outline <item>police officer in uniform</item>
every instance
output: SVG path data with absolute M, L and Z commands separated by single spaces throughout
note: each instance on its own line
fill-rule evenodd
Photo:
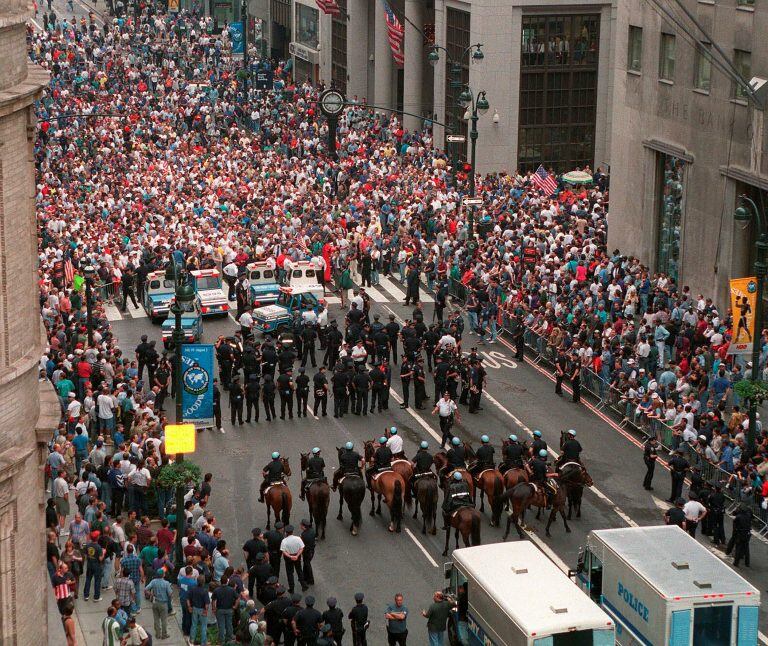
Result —
M 524 447 L 518 440 L 517 436 L 512 434 L 507 438 L 509 440 L 503 448 L 503 460 L 499 466 L 499 469 L 502 475 L 508 470 L 512 468 L 523 468 L 523 461 Z
M 301 533 L 300 537 L 304 543 L 304 549 L 302 553 L 302 563 L 305 583 L 308 585 L 314 585 L 314 577 L 311 562 L 314 556 L 316 545 L 316 532 L 312 525 L 311 521 L 303 518 L 300 522 Z
M 407 355 L 403 355 L 400 370 L 400 376 L 402 387 L 402 396 L 403 402 L 399 407 L 403 409 L 408 408 L 409 404 L 410 386 L 411 380 L 414 375 L 413 367 Z
M 331 379 L 334 402 L 334 418 L 339 418 L 343 417 L 347 404 L 349 378 L 347 373 L 342 366 L 338 366 L 335 371 Z
M 216 351 L 219 365 L 220 377 L 224 390 L 229 390 L 230 383 L 232 375 L 234 360 L 234 350 L 227 339 L 221 339 Z
M 313 413 L 316 417 L 322 405 L 322 417 L 327 416 L 328 387 L 328 383 L 325 366 L 320 366 L 319 371 L 313 376 L 313 389 L 314 393 L 313 408 Z
M 149 343 L 145 356 L 148 373 L 148 382 L 152 385 L 154 382 L 154 375 L 159 363 L 159 355 L 156 349 L 156 341 L 152 339 Z
M 372 330 L 373 336 L 373 340 L 376 350 L 376 358 L 378 363 L 380 363 L 386 359 L 389 360 L 390 348 L 390 337 L 385 328 L 379 324 L 380 327 Z
M 533 434 L 534 438 L 530 448 L 532 457 L 536 457 L 540 452 L 542 450 L 547 451 L 547 443 L 543 439 L 542 433 L 538 430 L 534 430 Z
M 260 552 L 256 554 L 256 562 L 248 569 L 248 580 L 249 594 L 250 598 L 255 598 L 264 604 L 264 592 L 267 582 L 273 575 L 272 568 L 269 562 L 267 552 Z
M 359 592 L 354 595 L 355 605 L 348 614 L 348 618 L 350 621 L 350 629 L 352 634 L 353 646 L 367 646 L 367 641 L 366 634 L 369 626 L 368 615 L 368 607 L 364 603 L 364 594 Z
M 453 478 L 444 497 L 443 506 L 443 510 L 444 524 L 443 529 L 447 529 L 450 523 L 450 517 L 453 512 L 461 507 L 473 505 L 469 486 L 465 481 L 461 473 L 455 472 Z
M 461 441 L 458 437 L 454 436 L 451 441 L 451 448 L 446 452 L 447 463 L 445 473 L 449 473 L 454 470 L 460 468 L 466 469 L 466 451 Z
M 722 491 L 722 485 L 719 481 L 715 480 L 712 484 L 714 490 L 710 496 L 708 517 L 711 517 L 712 539 L 712 543 L 716 546 L 725 546 L 724 517 L 727 500 Z
M 317 481 L 325 481 L 326 479 L 324 471 L 325 465 L 324 461 L 320 454 L 321 451 L 319 447 L 314 447 L 309 458 L 307 459 L 305 477 L 302 481 L 301 486 L 300 498 L 304 500 L 308 484 Z
M 337 606 L 337 600 L 333 596 L 327 599 L 328 610 L 322 613 L 322 618 L 325 623 L 330 626 L 335 641 L 338 646 L 342 646 L 342 640 L 345 630 L 343 627 L 343 623 L 344 613 Z
M 424 410 L 424 403 L 427 398 L 426 389 L 426 378 L 423 365 L 423 359 L 419 355 L 413 368 L 414 392 L 415 408 L 418 410 Z
M 563 381 L 568 375 L 569 364 L 568 357 L 566 356 L 564 348 L 558 348 L 558 355 L 555 362 L 555 373 L 556 379 L 555 394 L 562 395 L 562 385 Z
M 568 438 L 563 443 L 560 455 L 557 462 L 557 467 L 568 462 L 576 462 L 581 464 L 580 455 L 582 451 L 582 447 L 576 438 L 576 431 L 572 429 L 567 431 Z
M 290 594 L 291 604 L 283 612 L 281 618 L 284 628 L 285 646 L 295 646 L 297 637 L 293 630 L 293 621 L 296 615 L 301 609 L 301 603 L 302 597 L 299 593 Z
M 315 353 L 316 349 L 317 332 L 313 323 L 307 323 L 304 327 L 301 335 L 303 348 L 301 367 L 306 366 L 308 356 L 311 361 L 313 369 L 316 367 L 316 357 Z
M 253 410 L 255 422 L 259 423 L 259 403 L 260 389 L 259 376 L 256 374 L 251 374 L 248 379 L 245 389 L 246 409 L 246 422 L 250 423 L 251 421 L 252 412 Z
M 315 646 L 318 637 L 320 628 L 323 624 L 322 619 L 322 614 L 314 608 L 315 600 L 311 595 L 305 598 L 305 607 L 297 612 L 293 619 L 292 623 L 294 631 L 298 638 L 297 646 Z
M 299 374 L 295 381 L 296 389 L 297 411 L 297 417 L 307 417 L 308 399 L 310 387 L 310 379 L 305 373 L 305 367 L 299 367 Z
M 271 337 L 268 335 L 261 347 L 262 374 L 269 375 L 273 378 L 278 361 L 277 353 L 275 347 L 271 342 Z
M 433 401 L 436 402 L 442 397 L 447 390 L 447 379 L 450 368 L 450 364 L 448 360 L 439 354 L 435 359 L 435 363 L 433 375 L 435 388 Z
M 343 335 L 338 329 L 338 325 L 336 320 L 332 320 L 328 329 L 326 339 L 327 344 L 326 349 L 326 353 L 323 360 L 323 365 L 332 369 L 334 368 L 338 360 L 340 346 L 343 340 Z
M 368 412 L 368 396 L 371 385 L 371 378 L 364 365 L 358 367 L 354 375 L 352 383 L 355 392 L 356 404 L 354 414 L 359 415 L 367 416 Z
M 495 463 L 494 459 L 495 449 L 490 445 L 490 441 L 488 435 L 483 435 L 481 438 L 481 445 L 477 450 L 475 454 L 476 458 L 475 464 L 470 469 L 470 473 L 476 478 L 485 469 L 495 469 Z
M 361 456 L 355 451 L 353 443 L 350 440 L 339 453 L 339 469 L 334 472 L 332 487 L 333 491 L 337 490 L 339 479 L 344 476 L 351 475 L 355 475 L 362 476 L 361 468 L 362 460 Z
M 388 388 L 388 383 L 385 372 L 382 368 L 383 364 L 372 367 L 369 373 L 371 397 L 370 408 L 370 413 L 374 413 L 375 408 L 378 404 L 378 412 L 382 412 L 384 401 L 384 393 Z
M 221 398 L 221 393 L 218 384 L 218 379 L 214 378 L 213 389 L 213 398 L 214 418 L 215 426 L 221 431 L 223 430 L 222 423 Z
M 658 441 L 655 435 L 646 440 L 644 447 L 643 459 L 647 470 L 643 482 L 644 489 L 649 491 L 653 490 L 652 481 L 658 456 Z
M 400 325 L 396 322 L 396 318 L 394 314 L 389 314 L 389 321 L 384 328 L 389 337 L 389 344 L 391 352 L 391 359 L 394 364 L 397 364 L 397 358 L 398 354 L 397 345 L 398 337 L 400 333 Z
M 281 412 L 280 417 L 281 421 L 285 419 L 286 407 L 288 411 L 289 419 L 293 419 L 293 392 L 295 387 L 292 377 L 292 371 L 290 368 L 278 376 L 277 381 L 277 388 L 280 399 L 280 406 Z
M 440 338 L 438 333 L 436 324 L 432 324 L 423 336 L 423 342 L 425 351 L 427 358 L 428 369 L 431 373 L 433 369 L 433 359 L 435 348 Z M 436 392 L 440 393 L 443 388 L 438 388 Z
M 147 353 L 149 349 L 149 344 L 147 340 L 148 339 L 147 335 L 141 335 L 141 341 L 135 349 L 135 354 L 138 365 L 138 379 L 143 380 L 143 373 L 147 363 Z
M 546 496 L 547 502 L 547 507 L 549 507 L 553 492 L 548 484 L 548 478 L 552 477 L 548 469 L 547 460 L 548 452 L 544 449 L 540 449 L 536 457 L 529 460 L 530 482 L 541 486 Z
M 743 558 L 745 566 L 750 567 L 750 559 L 749 542 L 751 537 L 752 519 L 752 512 L 746 504 L 742 502 L 733 519 L 733 532 L 725 553 L 729 555 L 734 550 L 734 567 L 739 567 L 739 563 Z
M 677 449 L 668 462 L 670 468 L 671 484 L 671 492 L 670 497 L 667 501 L 672 503 L 682 496 L 682 490 L 686 474 L 690 468 L 688 461 L 684 458 L 682 449 Z
M 231 415 L 231 423 L 234 427 L 236 420 L 241 426 L 243 423 L 243 415 L 244 393 L 243 389 L 239 382 L 239 376 L 234 376 L 231 381 L 230 385 L 229 400 Z
M 283 482 L 285 472 L 282 460 L 280 458 L 280 453 L 276 451 L 271 454 L 272 460 L 263 468 L 262 473 L 264 479 L 260 486 L 259 502 L 264 502 L 264 490 L 273 483 Z
M 421 441 L 420 446 L 411 461 L 413 468 L 413 476 L 411 480 L 412 493 L 417 479 L 427 476 L 433 476 L 432 466 L 434 461 L 434 457 L 428 450 L 429 446 L 427 441 Z
M 271 421 L 277 417 L 275 407 L 275 398 L 276 386 L 271 374 L 267 373 L 264 377 L 264 381 L 262 385 L 262 400 L 264 404 L 266 419 L 267 421 Z
M 370 488 L 372 476 L 377 473 L 391 469 L 391 464 L 393 457 L 392 451 L 387 445 L 387 438 L 383 436 L 378 439 L 379 446 L 375 451 L 373 457 L 373 464 L 366 471 L 368 485 Z
M 285 628 L 282 622 L 282 614 L 292 603 L 291 598 L 285 594 L 285 588 L 279 585 L 276 590 L 277 598 L 267 604 L 264 611 L 264 618 L 267 624 L 267 634 L 271 636 L 276 643 L 280 643 Z
M 280 547 L 284 536 L 284 525 L 282 521 L 276 521 L 272 528 L 275 528 L 264 533 L 264 537 L 267 542 L 269 558 L 269 562 L 275 577 L 279 577 L 282 554 Z

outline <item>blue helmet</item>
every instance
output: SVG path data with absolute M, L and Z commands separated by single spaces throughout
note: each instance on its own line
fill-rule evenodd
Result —
M 463 479 L 463 477 L 461 473 L 457 472 L 455 472 L 453 476 L 454 480 L 459 481 Z
M 348 450 L 352 450 L 354 445 L 353 446 L 353 442 L 349 441 L 345 444 L 345 448 Z
M 280 457 L 280 456 L 279 452 L 276 451 L 271 454 L 272 459 L 279 459 Z
M 420 448 L 425 449 L 429 448 L 428 447 L 428 442 L 426 441 L 422 441 L 420 444 Z
M 536 430 L 532 432 L 535 437 L 542 437 L 542 435 L 541 431 L 537 430 Z
M 384 444 L 386 444 L 387 440 L 387 438 L 383 436 L 382 435 L 379 439 L 379 443 L 383 445 Z
M 509 440 L 511 440 L 513 442 L 517 442 L 518 440 L 517 436 L 513 434 L 512 434 L 510 435 L 509 436 Z
M 568 434 L 573 437 L 577 436 L 576 435 L 576 431 L 572 429 L 570 429 L 569 431 L 568 429 Z
M 481 438 L 481 442 L 484 443 L 488 443 L 489 441 L 489 437 L 486 435 L 482 435 Z
M 399 432 L 398 431 L 397 427 L 394 426 L 390 428 L 390 434 L 395 435 Z
M 320 452 L 320 448 L 319 447 L 315 447 L 312 449 L 312 453 L 314 454 L 318 454 Z
M 459 438 L 454 436 L 451 441 L 452 445 L 457 446 L 458 446 L 462 443 L 461 442 Z
M 541 449 L 539 452 L 539 456 L 542 457 L 547 457 L 547 452 L 545 449 Z

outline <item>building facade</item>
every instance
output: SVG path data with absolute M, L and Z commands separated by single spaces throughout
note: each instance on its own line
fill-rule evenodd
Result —
M 28 64 L 26 44 L 26 22 L 31 12 L 27 0 L 4 0 L 0 5 L 0 415 L 2 419 L 0 426 L 0 645 L 47 644 L 46 603 L 50 588 L 45 563 L 44 501 L 42 463 L 46 454 L 45 445 L 59 420 L 59 407 L 50 385 L 38 383 L 38 366 L 44 339 L 40 319 L 36 280 L 37 230 L 35 220 L 35 188 L 33 146 L 36 132 L 32 103 L 47 82 L 47 73 Z M 53 415 L 39 415 L 42 400 L 44 411 Z

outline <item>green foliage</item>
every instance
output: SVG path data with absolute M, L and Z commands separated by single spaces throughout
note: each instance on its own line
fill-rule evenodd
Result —
M 200 467 L 191 461 L 185 460 L 181 462 L 170 463 L 162 467 L 157 478 L 157 484 L 162 487 L 174 489 L 178 487 L 184 487 L 190 484 L 197 487 L 202 480 L 202 471 Z
M 734 389 L 741 399 L 754 399 L 759 403 L 768 398 L 768 382 L 760 380 L 755 381 L 744 379 L 736 383 Z

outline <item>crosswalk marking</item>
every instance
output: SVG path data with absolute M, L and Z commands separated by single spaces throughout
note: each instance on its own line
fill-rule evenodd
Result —
M 389 298 L 381 293 L 373 287 L 364 287 L 366 292 L 374 302 L 381 303 L 389 302 Z M 348 297 L 350 300 L 354 297 L 354 293 L 355 289 L 348 289 Z
M 143 307 L 140 306 L 136 309 L 129 300 L 127 304 L 130 314 L 132 318 L 146 318 L 147 316 L 146 312 Z
M 385 276 L 380 276 L 380 280 L 379 285 L 386 291 L 393 296 L 396 300 L 403 301 L 405 300 L 405 294 L 392 280 Z
M 103 306 L 104 306 L 104 310 L 108 320 L 111 321 L 118 321 L 123 319 L 123 316 L 118 307 L 106 301 Z
M 420 287 L 419 290 L 419 298 L 421 302 L 426 303 L 432 303 L 434 302 L 434 298 L 428 294 L 425 290 Z

